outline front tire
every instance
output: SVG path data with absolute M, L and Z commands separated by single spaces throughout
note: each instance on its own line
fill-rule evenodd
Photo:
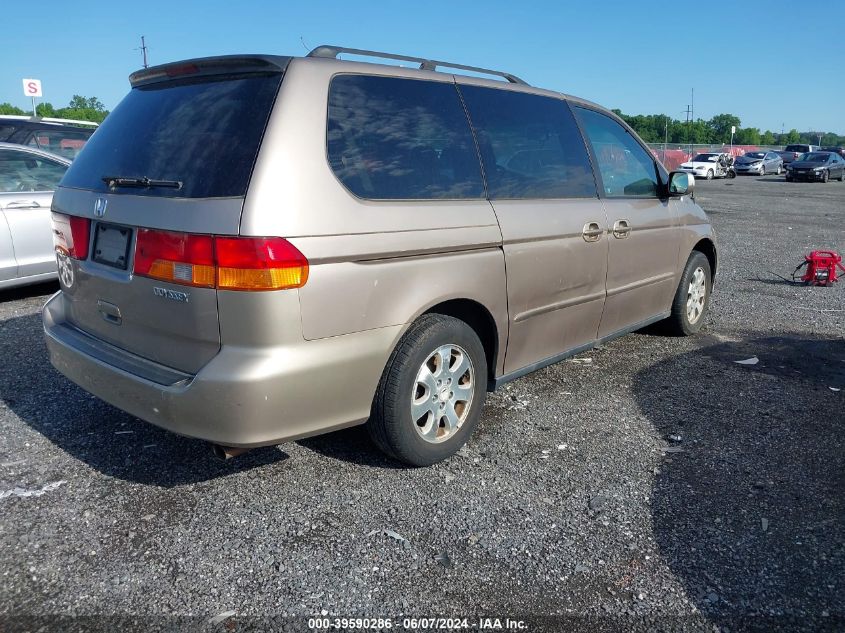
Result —
M 415 321 L 401 339 L 388 360 L 375 396 L 367 428 L 374 442 L 387 454 L 412 466 L 427 466 L 448 458 L 464 445 L 478 423 L 486 394 L 487 364 L 484 349 L 476 333 L 463 321 L 446 315 L 426 314 Z
M 777 176 L 781 175 L 782 171 L 782 167 L 779 165 L 778 165 L 776 173 Z
M 761 166 L 760 175 L 761 177 L 765 177 L 766 173 L 766 171 L 765 166 Z
M 710 169 L 707 171 L 706 178 L 708 180 L 712 180 L 714 176 L 714 173 L 712 169 Z
M 825 170 L 827 171 L 824 171 L 822 177 L 822 181 L 823 183 L 827 183 L 829 180 L 829 171 Z
M 712 275 L 709 261 L 705 255 L 698 251 L 693 251 L 688 259 L 672 304 L 671 314 L 666 323 L 670 332 L 679 336 L 689 336 L 700 331 L 709 308 L 711 290 L 712 286 Z
M 844 167 L 842 171 L 840 174 L 839 181 L 841 182 L 845 182 L 845 169 Z

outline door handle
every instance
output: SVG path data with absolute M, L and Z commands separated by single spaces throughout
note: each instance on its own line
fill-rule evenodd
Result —
M 6 206 L 7 209 L 16 209 L 35 208 L 39 208 L 40 204 L 36 201 L 32 200 L 28 201 L 20 200 L 9 202 Z
M 631 231 L 631 228 L 627 220 L 623 219 L 619 219 L 614 223 L 612 231 L 615 238 L 619 239 L 623 239 L 628 237 Z
M 597 222 L 590 222 L 585 224 L 582 231 L 582 236 L 585 241 L 590 242 L 594 242 L 599 240 L 603 232 L 603 230 Z

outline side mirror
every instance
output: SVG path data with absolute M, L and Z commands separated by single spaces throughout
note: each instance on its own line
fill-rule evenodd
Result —
M 691 174 L 687 172 L 680 172 L 676 171 L 670 173 L 669 178 L 668 192 L 671 197 L 680 197 L 686 195 L 691 195 L 694 189 L 695 177 Z

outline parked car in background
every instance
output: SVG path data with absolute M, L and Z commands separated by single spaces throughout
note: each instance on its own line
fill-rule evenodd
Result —
M 833 146 L 831 147 L 822 147 L 819 151 L 831 152 L 839 155 L 840 157 L 845 158 L 845 148 L 837 146 Z
M 791 181 L 801 180 L 827 182 L 831 179 L 837 179 L 845 182 L 845 159 L 833 152 L 819 152 L 804 153 L 800 157 L 787 166 L 786 180 Z
M 734 165 L 737 175 L 757 175 L 764 176 L 767 174 L 781 174 L 783 170 L 783 160 L 775 151 L 756 151 L 752 152 L 748 152 L 736 159 Z
M 40 118 L 12 115 L 0 115 L 0 142 L 7 142 L 31 146 L 72 160 L 79 152 L 98 126 L 98 123 L 63 119 Z
M 818 146 L 805 144 L 791 144 L 786 146 L 782 152 L 778 152 L 785 164 L 790 163 L 798 158 L 803 153 L 815 151 L 819 150 Z
M 30 284 L 52 279 L 57 276 L 57 264 L 53 245 L 50 210 L 53 193 L 70 163 L 67 158 L 29 147 L 0 142 L 0 249 L 0 288 Z
M 704 153 L 694 156 L 690 161 L 682 163 L 679 167 L 679 170 L 691 173 L 697 178 L 709 179 L 726 177 L 728 174 L 728 169 L 733 159 L 729 154 L 723 153 Z
M 457 66 L 489 77 L 455 74 L 453 64 L 404 56 L 324 46 L 304 57 L 230 56 L 190 60 L 136 71 L 130 78 L 132 88 L 69 169 L 53 200 L 56 245 L 69 273 L 42 311 L 52 365 L 86 390 L 156 425 L 214 443 L 218 456 L 365 423 L 375 443 L 391 456 L 414 465 L 432 464 L 458 451 L 477 425 L 487 390 L 660 319 L 677 334 L 695 334 L 705 322 L 717 257 L 711 222 L 691 197 L 696 180 L 687 173 L 668 173 L 633 130 L 611 111 L 581 99 L 535 88 L 509 73 Z M 343 53 L 413 62 L 414 68 L 336 59 Z

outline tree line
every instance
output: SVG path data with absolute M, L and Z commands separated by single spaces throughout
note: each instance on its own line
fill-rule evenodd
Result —
M 97 97 L 85 97 L 78 95 L 74 95 L 67 107 L 57 108 L 48 102 L 36 104 L 36 114 L 40 117 L 73 119 L 101 123 L 109 113 L 105 108 L 103 103 Z M 32 111 L 27 111 L 7 103 L 0 103 L 0 115 L 30 115 Z
M 672 145 L 699 144 L 729 144 L 731 139 L 731 127 L 736 126 L 733 141 L 735 145 L 785 145 L 793 143 L 818 144 L 821 135 L 821 146 L 845 146 L 845 137 L 830 132 L 812 131 L 800 132 L 794 128 L 783 134 L 752 127 L 742 127 L 740 118 L 731 114 L 719 114 L 708 120 L 681 121 L 662 114 L 646 115 L 626 115 L 617 109 L 612 110 L 629 124 L 647 143 L 667 143 Z

